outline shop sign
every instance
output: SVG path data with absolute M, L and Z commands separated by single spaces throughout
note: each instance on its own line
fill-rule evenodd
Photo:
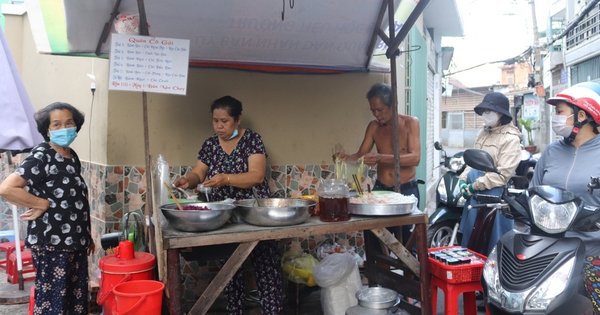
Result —
M 121 90 L 186 95 L 189 58 L 189 40 L 117 34 L 112 34 L 110 58 L 109 90 Z

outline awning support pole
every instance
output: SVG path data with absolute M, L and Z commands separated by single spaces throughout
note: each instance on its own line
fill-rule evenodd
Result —
M 118 10 L 120 5 L 121 0 L 117 0 L 114 6 L 110 17 L 107 23 L 105 23 L 104 27 L 99 40 L 95 51 L 95 55 L 98 56 L 100 55 L 100 51 L 102 46 L 106 41 L 110 32 L 111 26 L 112 28 L 112 22 L 117 18 L 115 17 L 119 14 Z
M 155 235 L 154 226 L 151 221 L 153 214 L 153 197 L 152 174 L 152 164 L 149 145 L 149 130 L 147 98 L 147 91 L 142 91 L 143 103 L 143 112 L 144 134 L 145 164 L 146 192 L 145 209 L 144 213 L 146 220 L 147 232 L 146 234 L 148 238 L 147 243 L 149 245 L 150 253 L 156 256 L 157 253 L 155 241 Z M 145 11 L 145 8 L 143 0 L 137 0 L 140 19 L 140 36 L 149 36 Z M 159 221 L 154 223 L 159 224 Z
M 398 124 L 398 106 L 397 83 L 397 71 L 396 56 L 388 57 L 390 60 L 391 79 L 392 101 L 392 118 L 393 141 L 395 183 L 395 191 L 400 193 L 401 178 L 400 177 L 400 166 Z M 393 43 L 395 38 L 394 7 L 394 0 L 388 0 L 389 39 Z

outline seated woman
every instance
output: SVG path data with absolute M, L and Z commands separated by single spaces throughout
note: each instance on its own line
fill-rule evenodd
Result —
M 509 99 L 500 92 L 492 92 L 485 95 L 481 103 L 474 108 L 475 113 L 482 116 L 484 127 L 477 135 L 474 148 L 483 149 L 491 155 L 500 174 L 490 172 L 484 173 L 467 166 L 460 176 L 460 186 L 464 197 L 468 198 L 476 193 L 501 196 L 503 188 L 511 178 L 520 161 L 520 143 L 522 136 L 518 128 L 511 123 L 512 119 L 509 109 Z M 500 237 L 514 228 L 514 222 L 497 212 L 493 227 L 485 239 L 481 248 L 470 248 L 487 256 Z M 461 246 L 468 247 L 472 232 L 474 228 L 477 215 L 482 210 L 476 209 L 469 210 L 468 206 L 477 202 L 471 199 L 466 204 L 461 218 L 460 227 L 462 234 Z
M 211 107 L 213 128 L 216 133 L 204 142 L 198 154 L 198 161 L 189 174 L 177 180 L 175 186 L 185 189 L 195 187 L 201 183 L 206 187 L 211 187 L 210 200 L 220 201 L 230 198 L 238 200 L 253 198 L 252 188 L 256 189 L 259 198 L 270 198 L 270 191 L 265 177 L 267 153 L 260 135 L 250 129 L 240 127 L 242 107 L 242 103 L 231 96 L 225 96 L 214 101 Z M 252 261 L 260 299 L 262 314 L 279 314 L 282 308 L 282 282 L 278 244 L 276 241 L 263 241 L 258 243 L 249 257 Z M 244 311 L 244 282 L 243 273 L 240 268 L 224 290 L 227 300 L 227 313 L 243 315 Z

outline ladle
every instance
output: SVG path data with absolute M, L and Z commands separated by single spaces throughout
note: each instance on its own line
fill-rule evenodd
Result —
M 177 189 L 185 195 L 186 199 L 193 200 L 193 199 L 197 199 L 196 197 L 189 194 L 183 189 L 179 187 L 174 187 Z
M 261 203 L 259 201 L 258 195 L 255 187 L 252 187 L 253 196 L 254 196 L 256 202 L 259 207 L 262 207 Z
M 197 187 L 197 188 L 200 193 L 204 193 L 204 194 L 206 198 L 206 202 L 209 202 L 209 192 L 211 191 L 211 187 L 207 187 L 202 184 L 199 184 Z

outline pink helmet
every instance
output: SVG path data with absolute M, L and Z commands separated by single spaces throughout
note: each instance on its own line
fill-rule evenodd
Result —
M 566 89 L 559 93 L 555 96 L 548 99 L 547 102 L 552 105 L 556 105 L 560 100 L 576 106 L 588 113 L 594 120 L 598 124 L 600 124 L 600 84 L 592 82 L 583 82 L 585 83 L 580 83 Z

